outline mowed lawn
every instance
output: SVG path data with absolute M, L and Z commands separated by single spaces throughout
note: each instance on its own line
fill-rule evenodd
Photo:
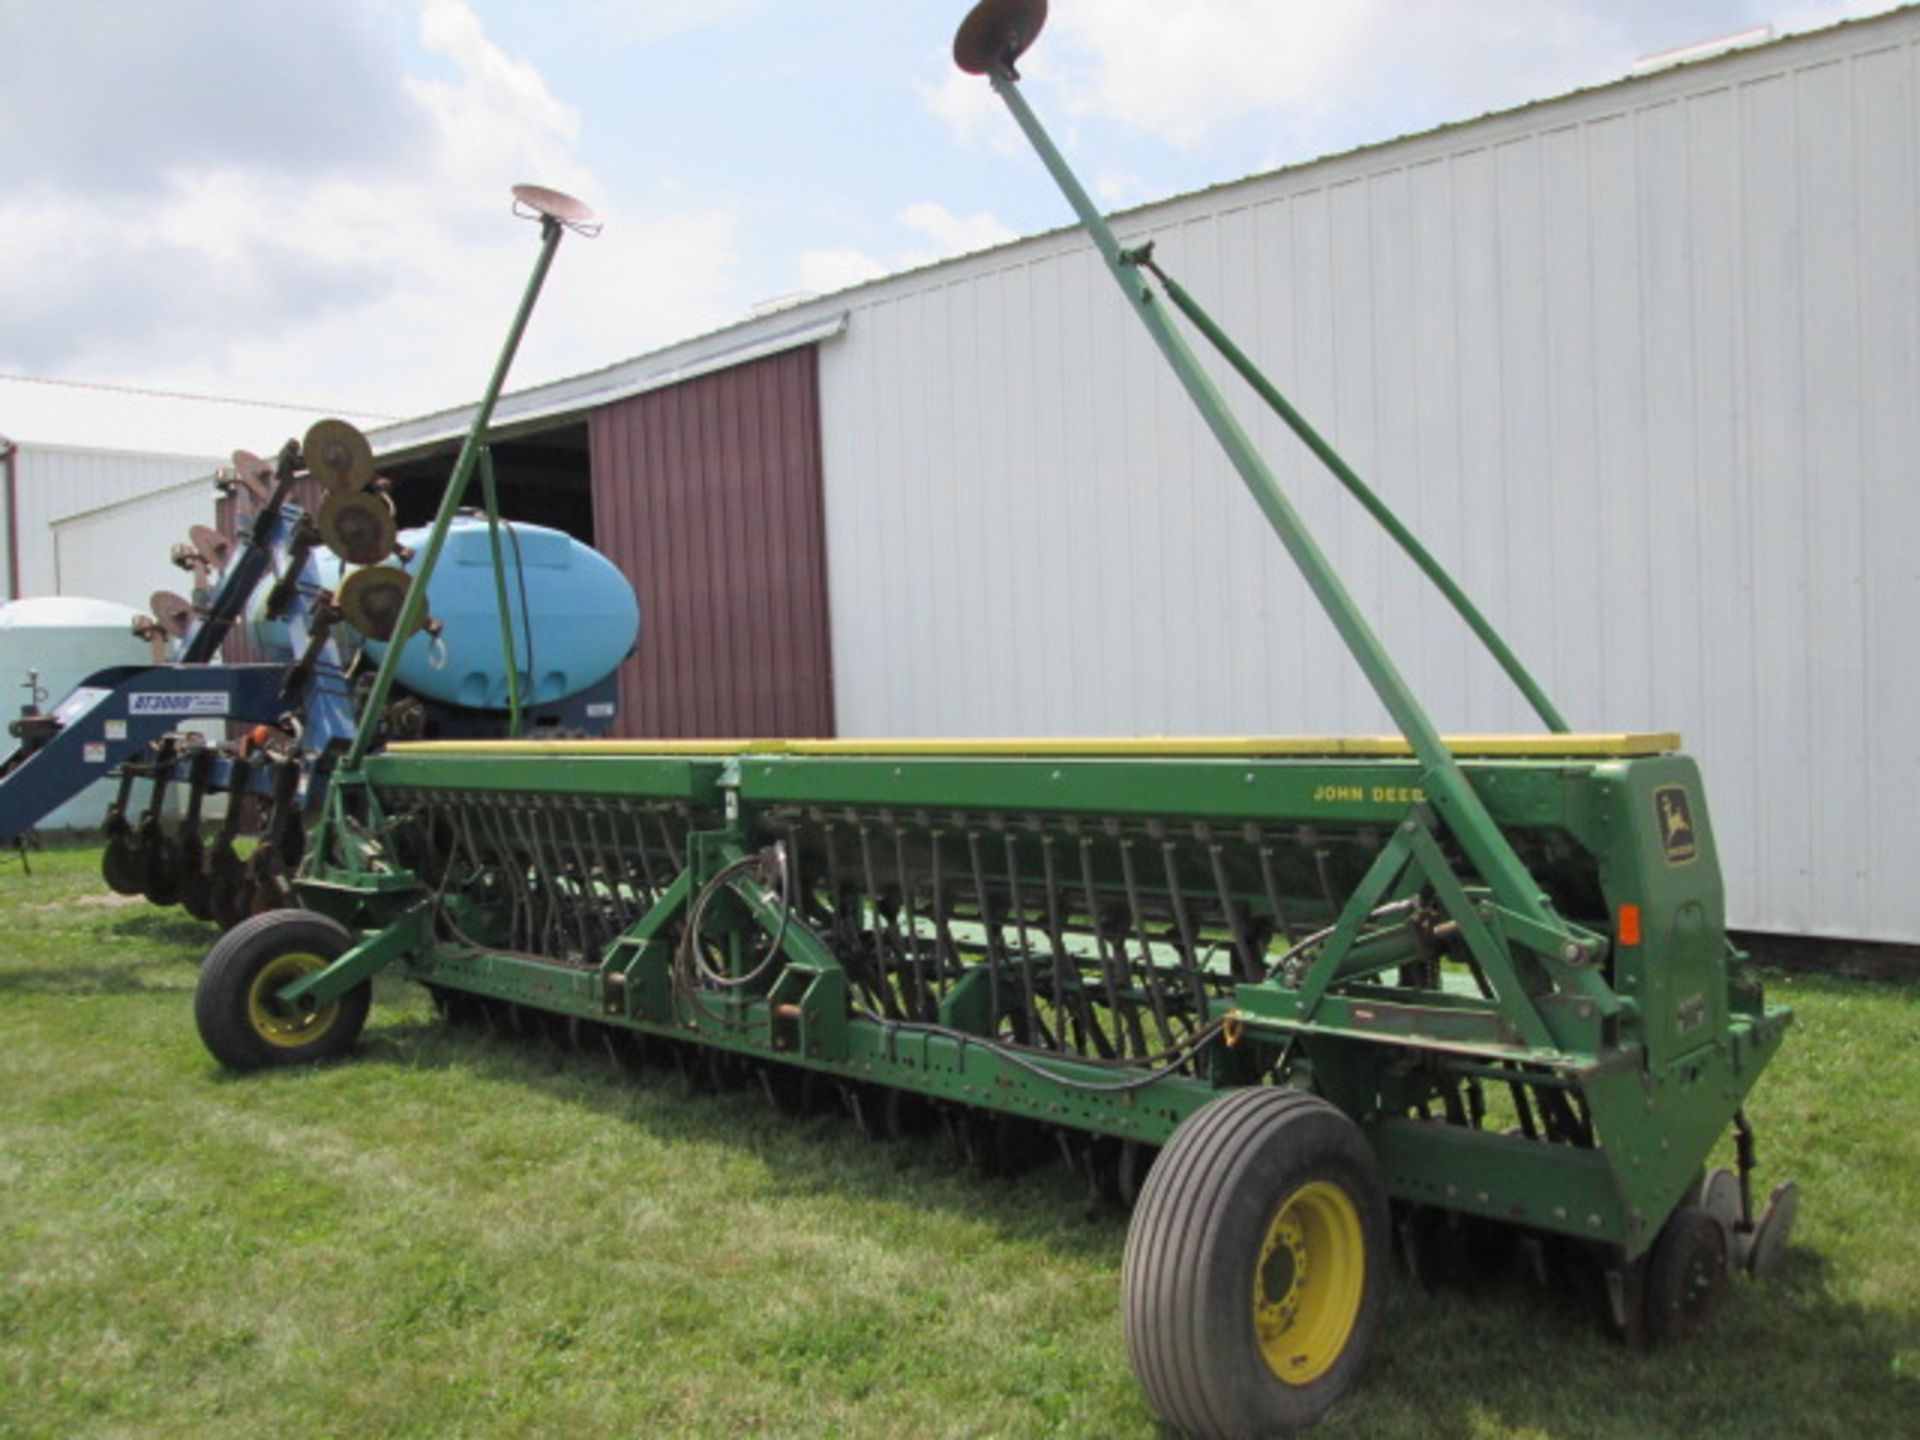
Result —
M 973 1179 L 937 1141 L 871 1146 L 836 1115 L 785 1123 L 753 1092 L 693 1098 L 671 1073 L 622 1078 L 602 1059 L 442 1026 L 417 989 L 385 984 L 356 1057 L 323 1069 L 233 1079 L 203 1054 L 190 1015 L 197 961 L 213 932 L 175 912 L 105 896 L 92 849 L 50 851 L 0 877 L 0 1436 L 1153 1435 L 1122 1349 L 1116 1296 L 1125 1217 L 1091 1210 L 1066 1175 L 1047 1168 L 1014 1182 Z M 1795 1247 L 1774 1284 L 1738 1284 L 1711 1334 L 1687 1348 L 1637 1358 L 1608 1336 L 1585 1304 L 1539 1292 L 1520 1276 L 1429 1297 L 1400 1277 L 1367 1385 L 1317 1432 L 1329 1436 L 1887 1436 L 1920 1430 L 1920 986 L 1776 976 L 1801 1018 L 1753 1106 L 1766 1180 L 1796 1175 L 1805 1189 Z

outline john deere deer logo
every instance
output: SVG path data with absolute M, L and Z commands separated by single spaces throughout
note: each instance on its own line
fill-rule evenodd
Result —
M 1699 851 L 1687 791 L 1683 786 L 1667 786 L 1656 789 L 1654 797 L 1661 845 L 1665 861 L 1672 866 L 1694 861 Z

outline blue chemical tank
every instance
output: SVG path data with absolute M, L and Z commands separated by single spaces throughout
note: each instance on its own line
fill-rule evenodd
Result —
M 560 531 L 522 522 L 501 522 L 501 542 L 523 705 L 544 704 L 574 695 L 608 676 L 636 645 L 642 617 L 630 582 L 604 556 Z M 453 521 L 429 586 L 428 613 L 445 626 L 438 646 L 425 634 L 414 635 L 403 651 L 397 673 L 398 683 L 421 697 L 472 709 L 507 709 L 506 669 L 487 526 L 483 517 L 462 515 Z M 256 617 L 249 631 L 261 658 L 292 659 L 284 626 Z M 314 556 L 324 585 L 337 589 L 342 566 L 323 550 Z M 402 531 L 400 543 L 417 552 L 425 546 L 427 530 Z M 369 641 L 366 653 L 378 662 L 387 646 Z M 360 638 L 342 626 L 342 638 L 357 645 Z M 417 574 L 418 554 L 405 568 Z
M 641 619 L 632 585 L 608 559 L 562 532 L 521 522 L 501 522 L 501 540 L 522 704 L 544 704 L 574 694 L 607 677 L 637 644 Z M 429 585 L 428 614 L 445 625 L 439 646 L 422 633 L 406 642 L 397 671 L 397 681 L 419 696 L 469 708 L 503 710 L 508 706 L 507 675 L 487 525 L 483 518 L 462 516 L 454 520 Z M 401 544 L 418 551 L 428 539 L 425 529 L 401 532 Z M 368 654 L 378 661 L 386 646 L 369 641 Z M 418 571 L 418 555 L 407 570 Z

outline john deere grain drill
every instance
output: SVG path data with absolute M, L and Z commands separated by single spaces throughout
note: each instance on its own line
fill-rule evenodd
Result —
M 1753 1204 L 1754 1143 L 1741 1107 L 1788 1026 L 1730 950 L 1711 820 L 1696 765 L 1668 734 L 1574 735 L 1492 628 L 1397 520 L 1146 250 L 1122 248 L 1027 106 L 1014 67 L 1045 19 L 1045 0 L 983 0 L 961 26 L 954 55 L 1006 102 L 1399 728 L 1399 737 L 1164 741 L 490 742 L 354 747 L 335 778 L 293 909 L 253 918 L 212 947 L 195 1002 L 202 1038 L 234 1069 L 307 1062 L 348 1048 L 367 1017 L 370 978 L 388 968 L 427 985 L 450 1015 L 486 1014 L 629 1052 L 669 1053 L 698 1074 L 754 1074 L 787 1110 L 835 1094 L 877 1135 L 943 1124 L 983 1169 L 1055 1150 L 1133 1210 L 1121 1282 L 1126 1344 L 1149 1401 L 1177 1429 L 1206 1437 L 1255 1434 L 1309 1423 L 1356 1383 L 1379 1329 L 1395 1237 L 1418 1271 L 1440 1268 L 1475 1234 L 1508 1231 L 1537 1252 L 1598 1257 L 1619 1326 L 1634 1340 L 1680 1338 L 1704 1322 L 1736 1268 L 1765 1272 L 1786 1242 L 1795 1191 Z M 1539 736 L 1447 739 L 1437 732 L 1182 337 L 1173 310 L 1216 345 L 1433 579 L 1523 690 L 1546 726 Z M 553 198 L 534 283 L 475 426 L 482 432 L 538 281 L 574 211 Z M 1738 1173 L 1705 1168 L 1731 1128 Z M 444 526 L 471 467 L 463 456 L 441 516 Z

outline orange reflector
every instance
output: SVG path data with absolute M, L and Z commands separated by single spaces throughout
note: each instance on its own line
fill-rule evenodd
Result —
M 1619 907 L 1616 930 L 1618 942 L 1624 946 L 1638 946 L 1641 941 L 1641 909 L 1637 903 L 1626 903 Z

